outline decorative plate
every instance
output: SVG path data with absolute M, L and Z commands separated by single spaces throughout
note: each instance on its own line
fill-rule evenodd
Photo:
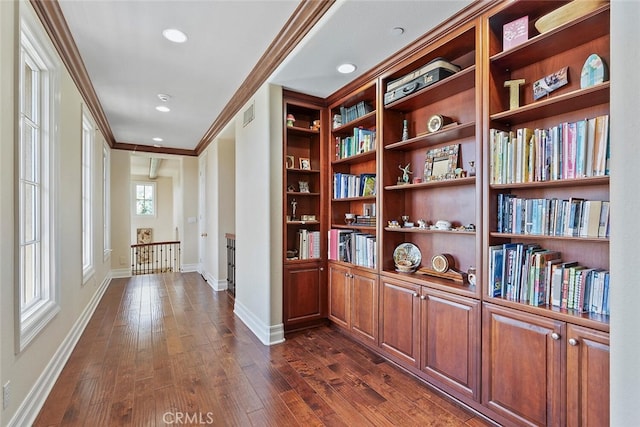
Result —
M 400 268 L 400 271 L 405 271 L 408 269 L 415 269 L 420 265 L 421 261 L 421 253 L 418 247 L 411 243 L 403 243 L 398 245 L 394 251 L 393 257 L 395 265 Z

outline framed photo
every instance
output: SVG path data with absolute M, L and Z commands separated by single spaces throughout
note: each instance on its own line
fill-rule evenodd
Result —
M 287 155 L 286 158 L 285 165 L 287 169 L 289 169 L 294 168 L 295 164 L 295 160 L 294 156 L 290 155 Z
M 301 158 L 303 157 L 299 158 L 299 165 L 300 169 L 305 170 L 311 170 L 311 166 L 310 159 L 308 158 Z
M 304 193 L 308 193 L 310 192 L 309 183 L 306 181 L 299 181 L 299 192 Z
M 429 150 L 426 155 L 423 177 L 424 182 L 429 181 L 449 179 L 455 178 L 455 171 L 458 163 L 459 145 L 455 144 L 447 146 Z

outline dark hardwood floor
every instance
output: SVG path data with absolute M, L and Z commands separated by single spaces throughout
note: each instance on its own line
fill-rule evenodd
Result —
M 263 345 L 233 314 L 232 302 L 225 292 L 214 293 L 198 273 L 138 276 L 130 279 L 113 279 L 36 420 L 35 426 L 156 426 L 177 425 L 273 426 L 488 426 L 484 420 L 463 409 L 388 362 L 328 326 L 287 335 L 285 343 L 268 347 Z

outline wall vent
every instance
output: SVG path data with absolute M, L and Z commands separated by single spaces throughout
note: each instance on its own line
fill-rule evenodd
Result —
M 255 118 L 255 114 L 254 103 L 253 103 L 244 111 L 243 118 L 243 127 L 247 125 Z

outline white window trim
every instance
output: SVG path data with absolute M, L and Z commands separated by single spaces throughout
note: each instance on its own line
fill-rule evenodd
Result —
M 103 260 L 107 261 L 110 257 L 112 251 L 111 244 L 111 194 L 110 185 L 111 153 L 109 145 L 105 142 L 103 144 L 103 224 Z
M 82 235 L 83 285 L 95 274 L 94 245 L 94 220 L 95 172 L 95 158 L 94 154 L 95 134 L 95 125 L 90 115 L 83 105 L 81 129 L 82 131 L 82 181 Z
M 158 192 L 156 182 L 150 181 L 136 181 L 132 183 L 132 200 L 133 216 L 140 218 L 153 218 L 157 217 L 158 213 L 158 201 L 157 203 Z M 136 188 L 138 185 L 153 186 L 153 214 L 137 214 L 137 199 Z
M 41 144 L 40 163 L 41 182 L 42 186 L 40 220 L 42 244 L 40 251 L 42 263 L 41 268 L 40 300 L 26 308 L 22 307 L 21 261 L 18 262 L 16 288 L 16 346 L 17 352 L 23 351 L 28 345 L 48 324 L 60 310 L 59 301 L 60 296 L 59 281 L 59 248 L 57 223 L 58 203 L 57 187 L 59 168 L 57 148 L 58 136 L 58 116 L 60 97 L 60 62 L 57 55 L 30 4 L 19 1 L 20 25 L 20 58 L 18 62 L 20 81 L 19 87 L 20 109 L 20 126 L 18 147 L 22 146 L 23 53 L 23 49 L 31 52 L 30 56 L 34 56 L 42 62 L 41 67 L 46 73 L 41 100 L 43 108 L 41 135 L 46 140 Z M 17 178 L 16 182 L 20 183 L 20 161 L 16 167 Z M 17 206 L 20 214 L 22 210 L 22 201 Z M 18 161 L 22 160 L 22 156 L 18 154 Z M 22 184 L 18 184 L 18 192 Z

